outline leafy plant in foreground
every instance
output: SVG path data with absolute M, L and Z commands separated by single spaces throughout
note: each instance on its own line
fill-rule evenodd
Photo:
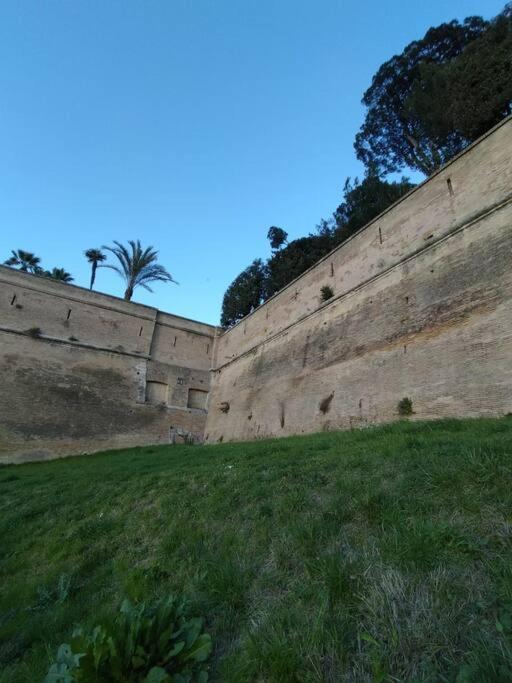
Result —
M 118 614 L 111 622 L 97 626 L 89 633 L 85 633 L 80 628 L 75 631 L 69 644 L 63 644 L 59 647 L 56 660 L 49 669 L 44 683 L 72 683 L 77 682 L 90 683 L 99 681 L 145 683 L 205 683 L 208 678 L 205 662 L 211 653 L 212 646 L 210 636 L 204 632 L 202 619 L 188 617 L 188 606 L 184 601 L 169 597 L 149 606 L 144 603 L 134 607 L 127 599 L 123 603 Z

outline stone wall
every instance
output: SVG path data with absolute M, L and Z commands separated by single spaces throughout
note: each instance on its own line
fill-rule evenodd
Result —
M 230 330 L 219 336 L 217 328 L 112 297 L 0 266 L 0 463 L 53 457 L 134 445 L 176 442 L 189 436 L 198 441 L 240 440 L 366 425 L 398 419 L 398 402 L 405 397 L 412 399 L 413 419 L 511 414 L 512 408 L 512 121 L 510 117 Z M 328 284 L 335 294 L 327 303 L 321 300 L 320 289 Z
M 397 404 L 404 397 L 411 397 L 415 419 L 455 416 L 501 415 L 512 411 L 512 122 L 509 118 L 229 331 L 218 337 L 206 435 L 208 441 L 249 439 L 371 424 L 398 419 Z M 327 283 L 334 291 L 334 298 L 322 303 L 319 290 Z
M 188 434 L 198 441 L 203 437 L 215 331 L 214 327 L 161 312 L 149 307 L 6 268 L 0 269 L 0 462 L 47 458 L 141 444 L 164 443 L 181 439 Z

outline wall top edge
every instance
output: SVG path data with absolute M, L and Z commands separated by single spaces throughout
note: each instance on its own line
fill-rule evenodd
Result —
M 191 323 L 194 327 L 190 329 L 198 329 L 213 337 L 220 328 L 216 326 L 185 317 L 159 310 L 157 310 L 156 324 L 159 324 L 172 327 L 174 322 L 183 325 Z
M 342 249 L 357 236 L 365 231 L 380 220 L 384 216 L 393 211 L 401 204 L 425 186 L 464 156 L 480 145 L 486 139 L 503 126 L 510 124 L 512 125 L 512 114 L 511 114 L 498 123 L 439 168 L 433 174 L 426 178 L 399 199 L 332 250 L 317 261 L 300 275 L 274 294 L 262 304 L 234 324 L 233 326 L 226 330 L 221 329 L 220 336 L 226 335 L 250 318 L 283 292 L 292 287 L 302 278 L 308 273 L 313 270 L 321 263 L 329 259 L 336 253 Z
M 475 216 L 471 220 L 457 226 L 450 232 L 434 242 L 413 253 L 382 271 L 343 293 L 331 298 L 316 309 L 308 312 L 286 325 L 271 335 L 263 339 L 220 365 L 212 368 L 214 372 L 218 372 L 241 359 L 254 353 L 257 348 L 271 342 L 277 338 L 287 334 L 290 329 L 300 325 L 306 321 L 315 317 L 340 301 L 352 297 L 354 293 L 362 290 L 374 282 L 386 277 L 391 272 L 414 260 L 420 255 L 438 247 L 441 243 L 450 239 L 455 235 L 494 213 L 507 206 L 512 204 L 512 192 L 505 201 Z
M 126 301 L 122 298 L 109 294 L 96 291 L 71 283 L 64 283 L 6 266 L 0 264 L 0 283 L 7 285 L 11 284 L 23 287 L 62 298 L 96 306 L 147 319 L 156 320 L 160 315 L 179 321 L 183 324 L 192 323 L 196 326 L 210 330 L 213 336 L 217 328 L 213 325 L 174 314 L 161 311 L 155 307 L 131 301 Z

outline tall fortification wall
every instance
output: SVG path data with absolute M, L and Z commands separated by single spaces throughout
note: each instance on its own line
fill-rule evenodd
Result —
M 189 435 L 206 441 L 241 440 L 371 424 L 398 418 L 398 402 L 405 397 L 411 398 L 415 417 L 500 415 L 512 412 L 512 118 L 508 119 L 230 330 L 218 337 L 217 328 L 112 297 L 0 266 L 0 463 L 53 457 L 127 446 L 171 442 Z M 328 284 L 335 296 L 323 303 L 320 289 Z
M 40 459 L 133 445 L 168 442 L 190 434 L 199 441 L 203 437 L 215 331 L 215 327 L 161 312 L 152 308 L 0 266 L 0 462 Z
M 217 339 L 206 433 L 207 441 L 249 439 L 370 424 L 398 418 L 397 403 L 404 397 L 412 398 L 415 419 L 455 416 L 499 415 L 512 411 L 512 122 L 509 118 L 245 319 Z M 322 303 L 319 289 L 326 284 L 334 290 L 334 298 Z

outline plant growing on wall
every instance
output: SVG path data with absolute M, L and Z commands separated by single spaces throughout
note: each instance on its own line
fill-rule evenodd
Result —
M 325 302 L 334 296 L 334 292 L 332 288 L 328 285 L 324 285 L 320 290 L 321 294 L 321 300 Z
M 152 293 L 149 283 L 158 281 L 163 282 L 171 282 L 178 284 L 163 266 L 157 262 L 158 252 L 151 246 L 143 248 L 139 240 L 129 240 L 129 248 L 114 240 L 115 247 L 106 246 L 102 247 L 110 252 L 117 258 L 119 265 L 106 264 L 102 267 L 111 268 L 122 277 L 126 284 L 124 299 L 130 301 L 136 287 L 140 286 Z
M 404 178 L 399 181 L 386 181 L 374 173 L 367 173 L 364 179 L 346 180 L 343 190 L 343 198 L 330 220 L 321 220 L 316 227 L 316 233 L 287 242 L 287 232 L 273 225 L 266 235 L 271 242 L 272 256 L 265 262 L 258 258 L 236 277 L 225 292 L 222 305 L 221 322 L 222 327 L 229 328 L 315 264 L 330 251 L 357 231 L 409 191 L 414 185 Z
M 42 332 L 41 328 L 37 327 L 33 327 L 26 330 L 25 334 L 33 338 L 38 338 L 42 336 Z
M 412 401 L 409 397 L 404 397 L 399 401 L 398 406 L 398 414 L 401 416 L 409 416 L 413 414 L 413 406 Z

